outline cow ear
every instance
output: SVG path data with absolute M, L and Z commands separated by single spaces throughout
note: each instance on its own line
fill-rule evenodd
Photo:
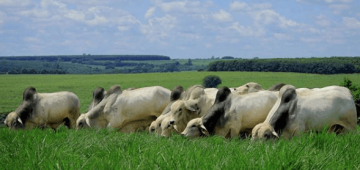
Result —
M 189 101 L 185 101 L 184 104 L 186 108 L 187 109 L 193 112 L 197 112 L 199 109 L 198 105 L 196 104 L 200 101 L 198 100 L 187 100 Z
M 200 129 L 203 135 L 204 134 L 205 136 L 209 136 L 209 132 L 208 131 L 204 125 L 200 125 Z

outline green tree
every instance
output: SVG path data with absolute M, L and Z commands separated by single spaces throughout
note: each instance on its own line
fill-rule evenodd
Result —
M 218 85 L 222 83 L 221 79 L 219 79 L 221 78 L 215 75 L 210 75 L 203 78 L 203 83 L 202 83 L 205 88 L 217 88 Z

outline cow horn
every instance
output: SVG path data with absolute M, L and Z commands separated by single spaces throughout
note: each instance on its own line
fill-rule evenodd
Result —
M 274 131 L 272 133 L 275 137 L 279 138 L 278 134 Z

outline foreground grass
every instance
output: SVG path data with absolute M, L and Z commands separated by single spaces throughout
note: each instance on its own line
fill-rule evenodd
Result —
M 0 165 L 1 169 L 118 169 L 241 169 L 360 169 L 360 161 L 358 157 L 360 153 L 360 136 L 356 134 L 339 135 L 323 133 L 317 134 L 308 134 L 289 140 L 282 139 L 278 141 L 258 142 L 252 142 L 248 139 L 243 140 L 235 139 L 230 140 L 215 136 L 213 137 L 190 140 L 177 135 L 167 138 L 157 137 L 144 132 L 126 134 L 105 130 L 83 130 L 79 131 L 71 130 L 61 127 L 56 133 L 51 130 L 11 131 L 5 128 L 0 128 Z

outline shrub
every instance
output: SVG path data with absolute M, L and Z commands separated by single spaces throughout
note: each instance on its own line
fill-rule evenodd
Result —
M 346 78 L 344 78 L 344 80 L 340 85 L 340 86 L 347 87 L 351 92 L 353 96 L 354 100 L 356 100 L 360 99 L 360 87 L 356 85 L 354 85 L 350 79 Z
M 219 79 L 221 78 L 215 75 L 210 75 L 205 77 L 204 76 L 203 82 L 203 86 L 206 88 L 217 88 L 218 85 L 222 83 L 221 79 Z

